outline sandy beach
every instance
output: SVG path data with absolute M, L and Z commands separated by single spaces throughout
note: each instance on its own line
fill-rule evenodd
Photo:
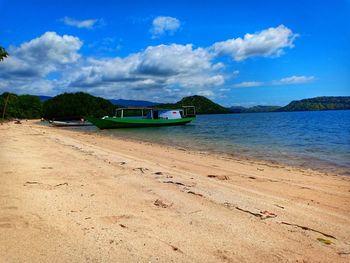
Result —
M 199 152 L 142 142 L 124 140 L 100 135 L 95 133 L 83 133 L 40 125 L 32 120 L 21 124 L 7 123 L 0 126 L 0 262 L 350 262 L 350 177 L 334 175 L 311 170 L 285 166 L 262 161 L 253 161 L 222 155 Z

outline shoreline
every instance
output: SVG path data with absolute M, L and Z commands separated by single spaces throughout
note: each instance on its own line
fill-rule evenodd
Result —
M 250 156 L 238 153 L 234 153 L 211 149 L 194 149 L 189 146 L 177 145 L 175 144 L 171 145 L 161 142 L 156 142 L 148 139 L 142 140 L 138 138 L 127 138 L 122 136 L 111 134 L 96 133 L 95 131 L 84 130 L 84 128 L 60 128 L 48 126 L 48 127 L 53 128 L 75 132 L 78 132 L 90 135 L 96 135 L 115 138 L 117 140 L 128 141 L 132 143 L 143 143 L 146 145 L 153 144 L 151 145 L 156 145 L 167 148 L 168 147 L 182 151 L 186 151 L 191 152 L 195 154 L 205 154 L 215 156 L 222 157 L 238 161 L 244 161 L 251 162 L 257 164 L 265 163 L 276 166 L 293 168 L 296 169 L 309 170 L 326 174 L 333 176 L 350 176 L 350 171 L 348 167 L 325 160 L 310 157 L 303 159 L 300 156 L 300 159 L 304 161 L 304 164 L 292 164 L 287 161 L 285 162 L 271 159 L 267 159 L 255 157 L 251 154 Z M 305 164 L 309 161 L 315 161 L 321 163 L 326 166 L 317 168 L 315 165 L 312 166 Z M 290 156 L 294 158 L 296 156 Z M 325 165 L 327 162 L 329 165 Z
M 0 188 L 0 259 L 7 262 L 26 261 L 29 255 L 33 262 L 45 262 L 55 257 L 59 262 L 72 261 L 99 262 L 103 261 L 160 262 L 237 262 L 267 261 L 271 262 L 290 261 L 347 262 L 350 257 L 350 177 L 266 162 L 231 158 L 210 153 L 189 151 L 152 143 L 119 139 L 96 134 L 83 133 L 40 125 L 29 121 L 21 124 L 8 123 L 0 126 L 0 170 L 2 177 Z

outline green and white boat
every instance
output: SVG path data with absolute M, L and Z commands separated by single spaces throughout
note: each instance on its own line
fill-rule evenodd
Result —
M 87 120 L 96 126 L 101 129 L 126 128 L 154 127 L 161 126 L 180 125 L 184 125 L 194 120 L 196 116 L 195 107 L 193 106 L 183 106 L 182 109 L 165 109 L 143 108 L 118 108 L 116 111 L 116 116 L 111 117 L 107 116 L 100 118 L 96 118 L 88 117 Z M 141 113 L 141 116 L 135 116 L 136 111 L 137 112 Z

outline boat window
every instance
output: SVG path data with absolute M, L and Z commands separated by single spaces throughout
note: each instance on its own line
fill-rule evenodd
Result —
M 153 119 L 159 119 L 159 112 L 157 111 L 153 111 Z
M 196 116 L 195 107 L 193 106 L 183 106 L 184 110 L 184 117 L 194 117 Z

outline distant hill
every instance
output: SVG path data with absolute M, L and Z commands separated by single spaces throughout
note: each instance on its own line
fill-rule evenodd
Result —
M 195 95 L 193 96 L 185 97 L 179 101 L 175 103 L 161 104 L 157 105 L 157 107 L 162 108 L 179 108 L 183 106 L 195 106 L 197 115 L 198 114 L 215 114 L 226 113 L 230 113 L 232 112 L 228 109 L 214 102 L 203 96 Z
M 340 97 L 329 97 L 324 96 L 326 97 L 319 97 L 294 101 L 293 101 L 286 106 L 281 108 L 277 110 L 280 111 L 308 111 L 329 110 L 345 110 L 350 109 L 350 97 L 344 97 L 346 96 Z
M 194 95 L 194 96 L 185 97 L 179 101 L 175 103 L 163 103 L 163 104 L 142 100 L 135 100 L 113 99 L 108 100 L 117 107 L 149 107 L 170 108 L 178 108 L 182 106 L 195 106 L 197 114 L 206 114 L 229 113 L 233 112 L 229 109 L 224 107 L 214 102 L 203 96 Z M 53 97 L 45 96 L 37 96 L 40 100 L 40 101 L 44 102 L 49 101 Z
M 323 97 L 319 97 L 294 101 L 283 107 L 277 106 L 262 106 L 260 105 L 247 108 L 239 106 L 234 106 L 229 108 L 232 113 L 248 113 L 271 112 L 279 112 L 302 111 L 307 111 L 330 110 L 345 110 L 350 109 L 350 97 L 341 96 L 335 97 L 325 96 Z
M 111 99 L 112 104 L 117 105 L 125 106 L 130 107 L 130 106 L 139 107 L 151 107 L 156 105 L 160 103 L 151 102 L 149 101 L 139 100 L 128 100 L 120 99 L 114 100 L 116 99 Z
M 276 111 L 282 107 L 278 106 L 267 106 L 257 105 L 259 106 L 255 106 L 248 108 L 247 108 L 240 106 L 234 106 L 229 108 L 229 110 L 233 113 L 253 113 L 268 112 L 272 112 Z
M 319 97 L 293 101 L 286 106 L 282 107 L 276 106 L 262 106 L 260 105 L 248 108 L 237 106 L 226 108 L 216 103 L 205 97 L 197 95 L 186 97 L 175 103 L 166 103 L 160 104 L 153 102 L 141 100 L 125 100 L 121 99 L 117 100 L 112 99 L 108 100 L 92 96 L 85 93 L 79 92 L 73 94 L 86 94 L 77 96 L 73 100 L 71 95 L 62 94 L 53 98 L 48 96 L 32 96 L 38 98 L 44 105 L 44 113 L 45 117 L 62 116 L 80 116 L 93 115 L 97 116 L 110 115 L 114 114 L 114 108 L 119 107 L 145 107 L 172 108 L 178 108 L 191 105 L 195 106 L 198 114 L 238 113 L 276 112 L 289 111 L 307 111 L 330 110 L 350 110 L 350 97 Z M 25 109 L 18 111 L 19 107 L 11 108 L 16 103 L 11 101 L 6 117 L 13 116 L 21 117 L 25 116 L 29 118 L 33 116 L 38 117 L 41 111 L 39 106 L 34 109 L 29 109 L 35 111 L 24 114 Z M 53 99 L 58 100 L 57 97 L 61 100 L 54 108 L 50 109 Z M 24 101 L 28 101 L 31 97 L 21 97 Z M 2 98 L 0 105 L 3 104 L 4 99 Z M 75 106 L 68 106 L 71 102 Z M 87 109 L 87 105 L 90 105 L 90 109 Z M 33 106 L 38 104 L 33 102 Z M 32 107 L 26 106 L 28 109 Z M 82 99 L 80 102 L 78 98 Z M 106 100 L 109 104 L 107 106 Z
M 40 96 L 37 96 L 41 102 L 44 102 L 52 98 L 53 97 L 48 96 L 44 96 L 38 95 Z
M 244 113 L 247 108 L 242 106 L 233 106 L 228 109 L 232 112 L 230 113 Z
M 282 107 L 278 106 L 267 106 L 257 105 L 259 106 L 254 106 L 246 109 L 244 112 L 246 113 L 250 113 L 267 112 L 273 112 L 278 110 Z
M 157 103 L 148 101 L 140 100 L 133 100 L 115 99 L 109 99 L 110 102 L 115 105 L 130 107 L 130 106 L 139 107 L 151 107 L 156 105 L 160 103 Z M 40 101 L 44 102 L 52 98 L 53 97 L 38 95 L 40 96 L 36 96 L 40 99 Z

